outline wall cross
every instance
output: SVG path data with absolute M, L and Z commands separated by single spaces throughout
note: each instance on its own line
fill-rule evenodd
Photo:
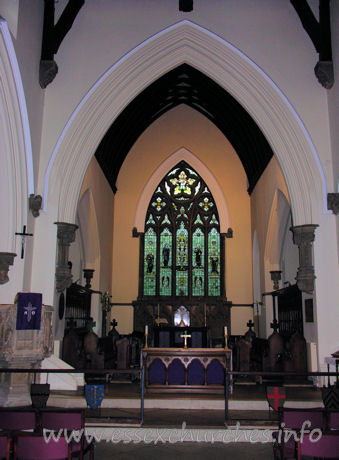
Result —
M 28 236 L 33 236 L 33 234 L 31 233 L 26 233 L 26 225 L 23 226 L 23 231 L 21 232 L 16 232 L 15 235 L 20 236 L 21 236 L 21 259 L 25 258 L 24 257 L 25 239 Z

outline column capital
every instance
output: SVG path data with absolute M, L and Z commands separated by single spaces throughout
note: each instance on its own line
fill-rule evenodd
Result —
M 8 282 L 9 280 L 8 273 L 10 264 L 11 265 L 13 265 L 14 261 L 14 257 L 16 257 L 16 253 L 4 252 L 0 252 L 0 284 L 4 284 Z
M 66 245 L 70 245 L 75 239 L 75 233 L 78 228 L 77 224 L 73 224 L 62 222 L 54 222 L 57 226 L 57 237 L 61 244 Z
M 315 229 L 319 226 L 316 224 L 308 224 L 304 225 L 300 225 L 296 226 L 290 228 L 293 233 L 293 238 L 294 244 L 301 245 L 307 245 L 312 244 L 315 238 Z
M 298 245 L 299 251 L 299 266 L 296 278 L 298 288 L 304 292 L 313 293 L 315 276 L 314 274 L 313 257 L 313 244 L 315 237 L 315 229 L 319 226 L 315 224 L 307 224 L 291 227 L 290 229 L 293 233 L 293 240 L 294 244 Z
M 71 271 L 68 265 L 69 246 L 75 239 L 75 233 L 78 227 L 76 224 L 72 224 L 63 222 L 54 222 L 57 226 L 58 257 L 56 269 L 56 288 L 57 292 L 62 292 L 71 285 L 72 281 L 72 276 Z

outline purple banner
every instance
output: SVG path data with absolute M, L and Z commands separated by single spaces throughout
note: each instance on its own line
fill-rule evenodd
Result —
M 41 323 L 42 297 L 42 293 L 19 293 L 17 303 L 17 313 L 16 330 L 39 330 Z

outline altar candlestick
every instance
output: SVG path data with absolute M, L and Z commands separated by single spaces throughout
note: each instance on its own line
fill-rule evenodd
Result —
M 206 304 L 204 304 L 204 325 L 206 328 L 207 324 L 206 318 L 207 320 L 206 315 Z
M 228 350 L 228 333 L 227 326 L 224 326 L 224 332 L 225 346 L 225 350 Z
M 148 347 L 148 325 L 145 325 L 145 347 L 143 348 L 147 349 Z
M 160 307 L 158 303 L 158 320 L 160 317 Z

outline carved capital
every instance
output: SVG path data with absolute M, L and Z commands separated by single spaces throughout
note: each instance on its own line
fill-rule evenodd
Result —
M 317 225 L 309 224 L 307 225 L 302 225 L 291 227 L 291 231 L 293 232 L 293 242 L 299 246 L 312 246 L 312 244 L 315 238 L 315 229 L 319 226 Z
M 40 214 L 40 212 L 39 212 L 42 206 L 42 197 L 39 195 L 37 195 L 31 194 L 29 198 L 29 209 L 31 210 L 32 214 L 34 217 L 38 217 Z
M 58 67 L 55 61 L 53 60 L 41 60 L 40 62 L 39 75 L 39 81 L 41 88 L 45 89 L 48 85 L 50 83 L 53 81 L 58 71 Z
M 335 215 L 337 215 L 339 211 L 339 194 L 338 192 L 336 193 L 328 193 L 327 198 L 327 208 L 332 211 Z
M 8 282 L 9 280 L 8 273 L 10 264 L 11 265 L 13 265 L 14 261 L 14 257 L 17 255 L 14 253 L 4 252 L 0 252 L 0 284 L 4 284 Z
M 72 281 L 72 276 L 71 271 L 68 265 L 69 246 L 75 239 L 75 233 L 78 227 L 76 224 L 73 224 L 61 222 L 56 222 L 57 227 L 58 255 L 58 259 L 56 269 L 56 288 L 57 292 L 62 292 L 71 285 Z
M 312 248 L 315 237 L 315 229 L 319 226 L 310 224 L 308 225 L 303 225 L 292 227 L 290 228 L 293 233 L 293 238 L 294 244 L 297 244 L 299 249 L 299 266 L 296 278 L 297 284 L 300 290 L 308 293 L 312 293 L 314 289 L 314 281 L 315 279 L 313 261 L 313 253 Z
M 57 232 L 58 244 L 65 246 L 69 246 L 71 243 L 75 241 L 75 233 L 78 227 L 76 224 L 73 224 L 61 222 L 56 222 L 57 228 Z
M 323 61 L 319 60 L 314 69 L 315 73 L 316 76 L 320 84 L 326 89 L 331 89 L 334 83 L 334 79 L 333 62 L 331 61 Z

